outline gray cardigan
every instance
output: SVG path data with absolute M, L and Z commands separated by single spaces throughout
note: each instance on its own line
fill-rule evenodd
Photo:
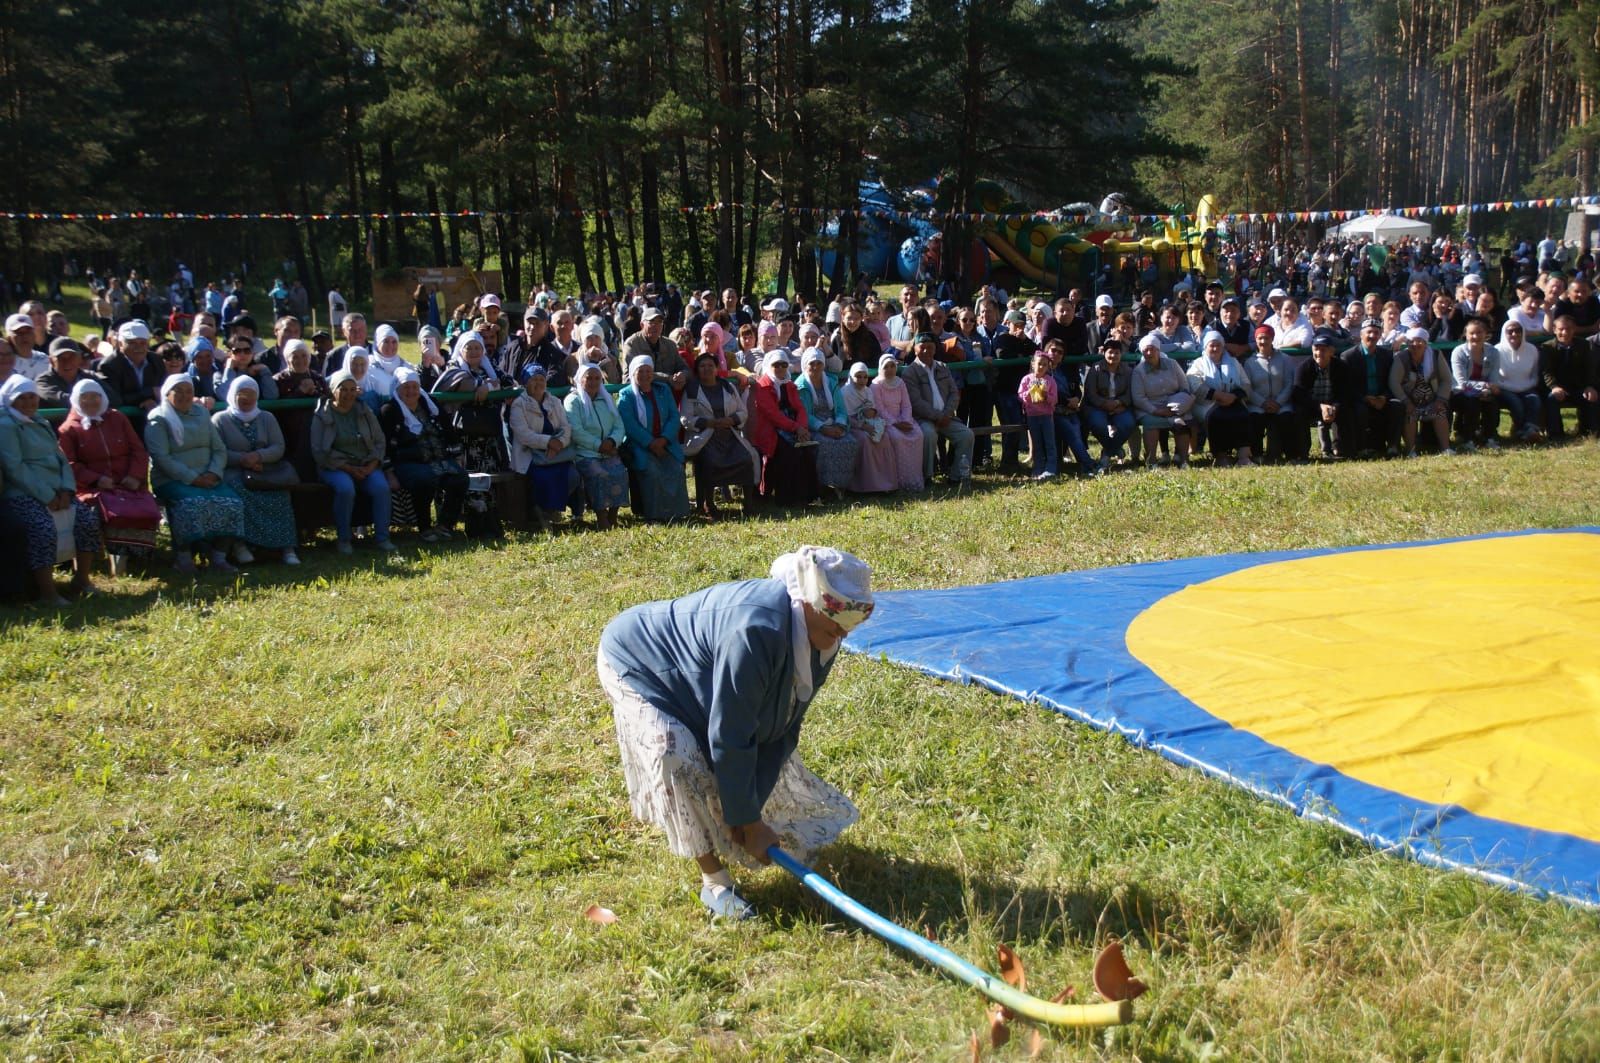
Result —
M 227 467 L 238 467 L 249 453 L 258 453 L 263 464 L 272 464 L 283 459 L 286 449 L 284 437 L 280 427 L 271 412 L 263 410 L 259 412 L 254 422 L 258 438 L 258 446 L 251 447 L 243 433 L 239 419 L 231 410 L 220 410 L 213 414 L 211 419 L 219 434 L 227 451 Z

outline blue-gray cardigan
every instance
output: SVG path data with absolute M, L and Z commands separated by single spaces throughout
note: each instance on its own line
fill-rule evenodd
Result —
M 720 584 L 675 600 L 646 603 L 629 609 L 612 620 L 601 635 L 601 652 L 628 687 L 689 728 L 712 767 L 727 824 L 738 826 L 757 821 L 785 762 L 796 746 L 807 703 L 793 704 L 793 657 L 790 604 L 786 588 L 778 580 L 764 579 Z M 811 648 L 814 688 L 819 690 L 837 657 L 824 664 Z

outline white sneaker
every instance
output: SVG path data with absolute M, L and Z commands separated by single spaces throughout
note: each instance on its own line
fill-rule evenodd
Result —
M 234 559 L 243 564 L 253 564 L 256 559 L 245 543 L 239 542 L 234 545 L 233 552 Z
M 301 562 L 295 549 L 285 549 L 282 554 L 282 561 L 285 565 L 294 566 L 300 565 Z
M 699 895 L 701 903 L 716 917 L 740 921 L 754 918 L 756 913 L 753 907 L 732 889 L 721 885 L 704 884 Z

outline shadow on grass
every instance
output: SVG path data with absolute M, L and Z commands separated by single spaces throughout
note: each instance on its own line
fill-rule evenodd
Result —
M 1159 896 L 1137 884 L 1122 884 L 1113 889 L 1086 887 L 1051 890 L 1029 885 L 1021 888 L 977 871 L 964 874 L 959 868 L 899 857 L 887 858 L 879 851 L 844 843 L 823 849 L 811 866 L 859 902 L 913 932 L 951 938 L 966 937 L 975 930 L 1010 942 L 1030 945 L 1095 947 L 1111 936 L 1149 949 L 1178 915 L 1174 899 Z M 821 916 L 831 922 L 842 917 L 787 874 L 748 888 L 752 902 L 779 926 L 791 926 Z

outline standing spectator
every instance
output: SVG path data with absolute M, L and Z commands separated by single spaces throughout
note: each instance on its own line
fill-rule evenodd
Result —
M 348 311 L 347 302 L 335 286 L 330 286 L 327 293 L 327 301 L 330 323 L 341 324 Z M 364 332 L 360 341 L 355 345 L 363 345 L 365 341 Z M 349 341 L 348 335 L 341 332 L 341 337 Z M 328 369 L 329 373 L 339 367 L 335 366 Z
M 1028 428 L 1034 480 L 1043 481 L 1056 477 L 1058 470 L 1058 456 L 1054 414 L 1057 401 L 1057 385 L 1054 376 L 1050 356 L 1045 350 L 1035 351 L 1032 371 L 1023 377 L 1018 389 L 1018 396 Z

